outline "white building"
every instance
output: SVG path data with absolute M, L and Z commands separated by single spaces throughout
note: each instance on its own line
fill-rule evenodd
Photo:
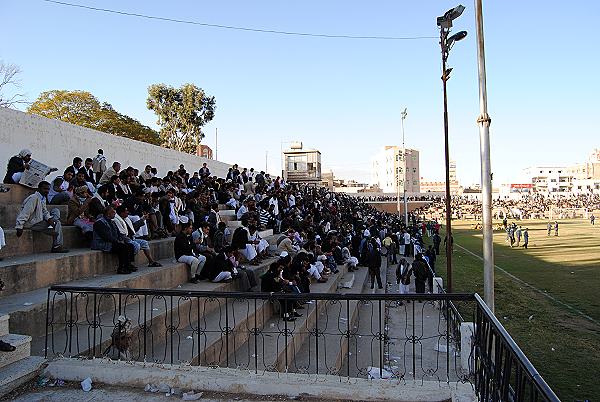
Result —
M 530 167 L 524 170 L 524 173 L 528 180 L 533 186 L 533 193 L 558 194 L 565 194 L 571 192 L 573 176 L 569 173 L 568 168 L 563 166 L 538 166 L 536 167 Z
M 406 192 L 413 193 L 420 193 L 419 151 L 412 149 L 406 149 L 396 146 L 385 146 L 374 158 L 372 162 L 371 180 L 372 184 L 378 186 L 384 193 L 395 193 L 404 191 L 404 185 L 406 182 Z

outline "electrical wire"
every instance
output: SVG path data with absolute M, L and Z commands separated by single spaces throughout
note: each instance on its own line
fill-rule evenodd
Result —
M 41 0 L 48 3 L 100 12 L 126 16 L 176 23 L 201 26 L 205 27 L 225 29 L 252 32 L 293 36 L 314 37 L 320 38 L 341 39 L 376 40 L 412 40 L 437 39 L 437 36 L 410 36 L 406 37 L 386 36 L 364 36 L 344 35 L 326 34 L 302 32 L 282 31 L 267 29 L 245 27 L 206 23 L 196 21 L 186 20 L 128 12 L 117 10 L 96 7 L 79 4 L 71 3 L 55 0 Z

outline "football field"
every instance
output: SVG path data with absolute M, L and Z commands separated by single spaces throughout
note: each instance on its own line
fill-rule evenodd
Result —
M 496 315 L 559 397 L 564 401 L 585 400 L 600 400 L 600 382 L 597 377 L 600 372 L 600 225 L 592 226 L 588 220 L 559 220 L 559 235 L 555 236 L 554 230 L 549 237 L 546 229 L 547 221 L 516 221 L 517 225 L 529 229 L 529 248 L 515 247 L 511 248 L 504 231 L 494 231 Z M 455 243 L 453 258 L 453 290 L 457 292 L 465 291 L 483 293 L 482 235 L 480 230 L 473 230 L 473 221 L 453 221 L 453 235 Z M 441 254 L 436 264 L 438 273 L 446 280 L 445 259 Z

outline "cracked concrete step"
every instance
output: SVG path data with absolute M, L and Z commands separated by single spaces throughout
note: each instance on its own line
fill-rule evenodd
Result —
M 118 265 L 118 258 L 113 254 L 82 248 L 84 249 L 74 249 L 65 254 L 32 254 L 24 256 L 8 258 L 0 262 L 0 278 L 7 285 L 0 298 L 19 293 L 27 292 L 52 285 L 95 276 L 96 275 L 115 272 Z M 174 240 L 171 238 L 151 241 L 150 248 L 155 259 L 174 258 L 173 244 Z M 136 256 L 135 263 L 140 267 L 146 266 L 148 262 L 141 250 Z

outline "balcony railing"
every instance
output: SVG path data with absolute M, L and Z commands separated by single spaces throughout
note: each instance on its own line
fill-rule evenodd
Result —
M 88 358 L 109 357 L 113 359 L 234 368 L 258 373 L 266 371 L 289 372 L 310 375 L 328 374 L 346 378 L 382 378 L 399 382 L 470 382 L 480 401 L 559 401 L 555 395 L 506 331 L 477 294 L 281 294 L 142 289 L 121 289 L 54 286 L 48 290 L 45 345 L 46 357 L 58 356 Z M 461 339 L 461 327 L 467 319 L 474 323 L 474 335 Z M 281 318 L 295 312 L 302 314 L 296 321 Z M 393 315 L 396 330 L 390 328 L 390 319 Z

